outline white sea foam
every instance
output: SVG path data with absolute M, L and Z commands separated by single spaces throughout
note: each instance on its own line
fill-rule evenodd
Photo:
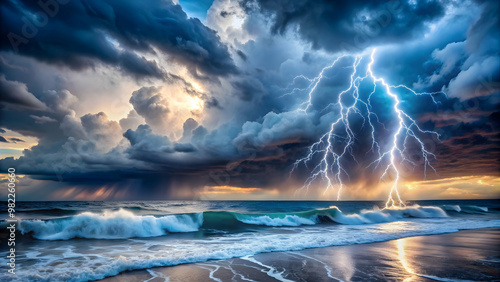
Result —
M 414 205 L 405 207 L 384 209 L 381 210 L 376 207 L 371 210 L 363 210 L 358 214 L 342 216 L 337 216 L 333 219 L 339 223 L 346 224 L 379 223 L 395 221 L 410 217 L 417 218 L 443 218 L 448 216 L 445 211 L 438 207 Z
M 292 280 L 287 279 L 282 276 L 284 269 L 280 272 L 272 266 L 264 264 L 251 256 L 246 256 L 241 258 L 241 259 L 249 261 L 262 267 L 268 270 L 266 272 L 263 268 L 261 271 L 265 273 L 270 277 L 282 282 L 295 282 Z
M 138 237 L 151 237 L 164 235 L 170 232 L 190 232 L 198 230 L 203 222 L 202 214 L 198 214 L 194 216 L 186 215 L 169 215 L 160 217 L 148 216 L 138 216 L 126 210 L 121 209 L 116 211 L 107 211 L 100 213 L 85 212 L 78 215 L 66 218 L 46 221 L 38 220 L 26 220 L 21 222 L 19 226 L 20 230 L 23 234 L 33 232 L 33 237 L 45 240 L 65 240 L 73 238 L 114 239 L 120 239 Z
M 287 226 L 291 227 L 303 225 L 312 225 L 320 223 L 319 216 L 326 216 L 336 223 L 351 225 L 368 224 L 382 223 L 395 221 L 410 217 L 419 218 L 438 218 L 447 217 L 446 211 L 438 207 L 413 205 L 411 206 L 399 208 L 379 209 L 378 207 L 368 210 L 363 210 L 359 213 L 349 214 L 342 213 L 337 207 L 333 206 L 328 209 L 317 210 L 311 215 L 306 216 L 288 215 L 280 217 L 276 216 L 272 217 L 267 215 L 258 216 L 242 215 L 236 215 L 237 219 L 242 222 L 248 224 L 279 227 L 282 226 Z
M 115 275 L 123 271 L 206 261 L 213 259 L 225 259 L 235 257 L 242 257 L 259 253 L 281 251 L 294 251 L 308 248 L 376 242 L 397 239 L 412 236 L 438 234 L 453 232 L 463 229 L 471 229 L 493 227 L 500 227 L 500 220 L 496 219 L 484 220 L 475 220 L 448 217 L 450 218 L 425 218 L 421 219 L 411 218 L 389 223 L 356 225 L 355 226 L 341 225 L 330 226 L 318 225 L 297 229 L 301 231 L 281 233 L 273 231 L 247 232 L 217 237 L 210 237 L 194 239 L 187 238 L 169 239 L 169 236 L 152 239 L 129 239 L 129 243 L 116 244 L 111 240 L 102 241 L 96 245 L 88 241 L 80 241 L 79 244 L 88 244 L 77 248 L 69 244 L 58 244 L 56 249 L 34 245 L 30 246 L 24 246 L 23 252 L 39 251 L 35 265 L 27 266 L 26 262 L 20 262 L 23 266 L 17 273 L 17 281 L 45 280 L 56 281 L 81 281 L 96 280 Z M 46 272 L 46 265 L 57 264 L 57 268 L 51 268 L 52 272 Z M 68 254 L 65 259 L 53 252 L 63 252 Z M 0 256 L 0 263 L 6 263 L 4 252 Z M 5 273 L 0 273 L 0 280 L 7 278 Z M 418 215 L 427 215 L 419 212 Z
M 244 216 L 246 217 L 237 216 L 236 218 L 240 221 L 247 224 L 259 225 L 272 226 L 278 227 L 279 226 L 292 226 L 309 225 L 313 225 L 317 223 L 314 219 L 306 218 L 295 215 L 287 215 L 284 217 L 276 218 L 272 218 L 266 215 L 264 216 Z

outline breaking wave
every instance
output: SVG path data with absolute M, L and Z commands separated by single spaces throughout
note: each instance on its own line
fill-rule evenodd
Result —
M 245 229 L 252 226 L 271 227 L 290 227 L 328 223 L 351 225 L 372 224 L 396 221 L 408 218 L 440 218 L 447 217 L 446 211 L 438 207 L 414 205 L 402 208 L 382 209 L 375 208 L 351 214 L 344 214 L 335 206 L 325 209 L 319 209 L 301 212 L 283 213 L 248 214 L 224 211 L 210 211 L 199 213 L 180 214 L 159 216 L 145 215 L 135 215 L 131 212 L 123 209 L 99 213 L 85 212 L 74 216 L 45 220 L 25 220 L 20 223 L 20 231 L 24 234 L 29 234 L 36 239 L 47 240 L 66 240 L 74 238 L 103 239 L 121 239 L 139 237 L 154 237 L 166 235 L 170 233 L 187 232 L 195 232 L 201 229 L 226 231 L 231 230 Z M 452 210 L 460 210 L 460 206 Z
M 42 220 L 28 220 L 20 222 L 20 230 L 23 234 L 31 232 L 34 238 L 46 240 L 65 240 L 75 238 L 110 239 L 120 239 L 138 237 L 152 237 L 165 235 L 169 232 L 190 232 L 198 230 L 202 223 L 202 214 L 167 215 L 162 217 L 146 216 L 137 216 L 126 210 L 121 209 L 117 211 L 109 211 L 99 214 L 97 213 L 85 212 L 75 216 L 60 219 Z
M 461 207 L 458 205 L 445 205 L 444 204 L 443 209 L 449 211 L 461 212 Z
M 464 211 L 469 210 L 469 211 L 482 212 L 488 212 L 488 208 L 486 207 L 477 206 L 469 205 L 471 206 L 466 206 L 464 207 Z

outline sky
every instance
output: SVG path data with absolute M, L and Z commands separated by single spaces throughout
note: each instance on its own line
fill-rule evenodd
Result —
M 457 199 L 500 198 L 499 104 L 500 100 L 500 1 L 393 1 L 218 0 L 212 1 L 170 0 L 81 0 L 28 1 L 1 1 L 0 89 L 0 183 L 7 184 L 7 168 L 16 168 L 18 200 L 157 200 L 180 199 L 223 200 L 336 200 L 383 200 L 395 185 L 403 199 Z

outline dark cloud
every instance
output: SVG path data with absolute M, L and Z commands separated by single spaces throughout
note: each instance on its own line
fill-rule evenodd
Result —
M 478 96 L 486 96 L 496 92 L 500 91 L 500 55 L 497 47 L 493 47 L 500 45 L 500 22 L 497 15 L 500 13 L 500 2 L 492 1 L 483 5 L 483 11 L 480 17 L 473 26 L 469 29 L 467 38 L 464 47 L 466 54 L 463 58 L 463 63 L 458 65 L 458 69 L 459 73 L 448 82 L 447 91 L 454 97 L 458 97 L 462 99 Z M 493 18 L 492 14 L 496 15 Z
M 79 139 L 87 139 L 87 135 L 83 128 L 82 124 L 81 126 L 81 121 L 76 117 L 74 111 L 73 113 L 66 115 L 62 120 L 59 127 L 66 137 L 73 137 Z
M 31 115 L 29 116 L 35 120 L 35 123 L 42 124 L 49 122 L 56 122 L 57 120 L 53 118 L 46 116 L 41 116 Z
M 10 81 L 6 79 L 4 74 L 0 74 L 0 95 L 1 99 L 0 102 L 7 105 L 12 104 L 15 106 L 39 110 L 45 110 L 47 109 L 46 105 L 36 98 L 33 94 L 29 92 L 27 87 L 24 83 L 16 81 Z
M 233 13 L 226 11 L 221 11 L 220 14 L 220 16 L 225 18 L 226 17 L 233 14 Z
M 451 138 L 437 145 L 437 155 L 438 161 L 435 168 L 439 171 L 439 177 L 453 177 L 465 175 L 497 175 L 499 166 L 500 152 L 499 148 L 500 140 L 498 133 L 494 134 L 478 130 L 473 133 Z M 437 179 L 437 176 L 432 177 Z
M 179 143 L 175 143 L 174 146 L 174 150 L 178 152 L 186 152 L 184 153 L 191 152 L 195 152 L 196 150 L 196 149 L 192 144 L 186 143 L 188 144 Z
M 273 23 L 272 27 L 273 31 L 281 34 L 297 25 L 297 30 L 302 38 L 312 43 L 314 49 L 320 48 L 330 51 L 359 51 L 370 46 L 381 44 L 396 43 L 421 36 L 427 29 L 427 23 L 437 20 L 443 15 L 446 8 L 442 2 L 433 0 L 427 1 L 384 1 L 380 0 L 374 1 L 359 0 L 355 1 L 330 1 L 282 0 L 278 1 L 268 0 L 258 0 L 258 10 L 271 15 Z M 242 6 L 249 10 L 256 6 L 249 4 L 253 1 L 242 1 Z
M 199 124 L 198 123 L 197 121 L 192 118 L 190 118 L 186 120 L 183 125 L 183 134 L 181 139 L 179 140 L 184 141 L 191 140 L 193 134 L 193 130 L 197 128 Z
M 19 138 L 9 138 L 10 141 L 15 143 L 18 142 L 25 142 L 25 141 Z
M 55 179 L 71 181 L 71 177 L 80 178 L 85 174 L 92 172 L 115 170 L 131 170 L 141 167 L 131 163 L 124 157 L 123 150 L 119 145 L 122 138 L 121 128 L 116 121 L 109 121 L 105 113 L 91 114 L 84 115 L 80 118 L 75 117 L 73 113 L 65 116 L 62 120 L 59 127 L 52 128 L 53 123 L 44 124 L 46 130 L 53 131 L 53 135 L 42 135 L 37 145 L 25 150 L 22 157 L 16 160 L 9 158 L 0 160 L 0 167 L 16 165 L 16 170 L 23 171 L 23 173 L 42 176 L 48 179 Z M 88 181 L 94 181 L 90 177 Z
M 56 112 L 60 114 L 66 114 L 71 113 L 74 106 L 78 101 L 78 98 L 69 91 L 67 90 L 62 90 L 58 91 L 54 90 L 48 90 L 40 93 L 40 99 L 44 101 L 51 110 Z
M 0 136 L 0 142 L 10 143 L 8 142 L 10 141 L 8 141 L 2 136 Z
M 198 19 L 188 18 L 180 6 L 168 1 L 151 1 L 146 5 L 133 1 L 102 1 L 86 0 L 84 1 L 72 1 L 57 5 L 57 9 L 46 10 L 35 1 L 24 1 L 20 3 L 13 1 L 2 1 L 1 9 L 2 15 L 2 25 L 0 50 L 11 50 L 49 63 L 67 66 L 75 70 L 92 67 L 99 63 L 115 66 L 136 77 L 152 77 L 163 78 L 165 71 L 154 61 L 148 60 L 137 52 L 154 54 L 158 51 L 168 54 L 170 60 L 187 66 L 191 71 L 214 75 L 222 75 L 234 73 L 236 69 L 225 45 L 221 43 L 216 33 L 203 25 Z
M 236 52 L 237 54 L 242 60 L 247 61 L 248 58 L 246 54 L 240 50 L 237 50 Z
M 442 89 L 447 93 L 449 97 L 457 97 L 463 100 L 479 96 L 487 96 L 500 91 L 500 56 L 497 45 L 500 46 L 500 20 L 498 16 L 500 12 L 500 3 L 497 1 L 486 1 L 475 8 L 480 10 L 480 14 L 471 24 L 467 30 L 465 39 L 449 42 L 446 46 L 436 49 L 432 53 L 432 58 L 427 60 L 426 65 L 434 69 L 432 74 L 426 77 L 420 77 L 419 86 L 438 90 Z
M 264 117 L 262 122 L 248 122 L 244 124 L 241 131 L 238 136 L 234 139 L 233 143 L 236 147 L 243 148 L 264 148 L 268 147 L 272 148 L 283 144 L 300 142 L 301 141 L 306 140 L 318 134 L 317 128 L 311 119 L 303 112 L 287 112 L 279 114 L 271 112 Z
M 497 53 L 498 51 L 497 44 L 500 39 L 500 19 L 498 16 L 500 9 L 500 2 L 492 0 L 489 1 L 479 0 L 481 8 L 481 15 L 473 25 L 472 24 L 468 31 L 468 36 L 467 45 L 469 52 L 478 52 L 483 53 L 488 52 Z
M 130 152 L 134 152 L 133 155 L 136 151 L 143 152 L 153 152 L 160 151 L 167 152 L 171 151 L 171 143 L 169 139 L 165 136 L 157 135 L 152 133 L 152 130 L 149 125 L 140 125 L 135 131 L 130 129 L 126 131 L 123 135 L 129 141 L 132 146 Z M 136 156 L 139 157 L 140 153 Z
M 231 83 L 235 90 L 235 94 L 240 98 L 245 101 L 249 101 L 259 96 L 265 92 L 264 88 L 262 84 L 259 80 L 249 76 L 247 77 L 239 78 Z
M 130 72 L 134 76 L 138 78 L 146 77 L 150 77 L 163 78 L 165 73 L 159 66 L 156 61 L 147 60 L 144 56 L 140 57 L 136 54 L 131 52 L 126 51 L 120 53 L 119 58 L 119 64 L 121 69 L 125 72 Z

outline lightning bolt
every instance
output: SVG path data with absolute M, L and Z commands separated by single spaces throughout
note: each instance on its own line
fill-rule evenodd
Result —
M 313 99 L 318 86 L 326 76 L 327 71 L 335 68 L 339 62 L 347 58 L 352 60 L 349 86 L 338 94 L 337 99 L 323 108 L 321 112 L 336 109 L 337 113 L 328 130 L 318 140 L 308 147 L 306 156 L 295 161 L 290 175 L 302 164 L 312 171 L 299 190 L 308 189 L 316 180 L 321 179 L 326 182 L 325 193 L 337 185 L 337 200 L 339 200 L 343 189 L 347 185 L 345 180 L 350 178 L 345 162 L 352 160 L 359 164 L 353 152 L 355 142 L 358 138 L 355 133 L 351 120 L 352 115 L 356 115 L 362 118 L 362 127 L 367 125 L 370 132 L 371 147 L 367 153 L 372 152 L 376 155 L 375 160 L 367 166 L 382 167 L 383 172 L 380 177 L 381 181 L 392 172 L 395 174 L 386 204 L 386 208 L 393 208 L 405 206 L 397 189 L 401 178 L 398 166 L 403 162 L 407 162 L 416 167 L 416 163 L 407 157 L 407 143 L 410 139 L 414 139 L 418 145 L 424 161 L 424 176 L 426 176 L 428 167 L 436 172 L 430 161 L 436 160 L 436 156 L 426 148 L 425 144 L 418 136 L 422 134 L 433 134 L 439 139 L 438 133 L 421 129 L 415 120 L 402 109 L 400 100 L 395 91 L 400 90 L 416 95 L 423 95 L 430 96 L 434 104 L 439 104 L 435 97 L 443 92 L 417 92 L 404 85 L 390 85 L 382 78 L 376 76 L 372 70 L 376 49 L 372 49 L 369 62 L 364 73 L 359 70 L 365 56 L 340 56 L 331 64 L 323 68 L 317 77 L 311 79 L 304 76 L 297 76 L 287 88 L 294 84 L 295 80 L 299 78 L 306 79 L 309 83 L 305 88 L 294 88 L 283 96 L 306 91 L 308 99 L 295 110 L 308 114 L 312 112 Z M 391 131 L 389 148 L 384 150 L 377 138 L 377 129 L 379 125 L 388 130 L 374 111 L 371 103 L 372 97 L 380 88 L 393 103 L 392 111 L 396 118 L 397 127 Z M 364 100 L 360 94 L 360 84 L 367 82 L 374 87 Z M 350 98 L 352 102 L 348 105 L 343 98 Z

